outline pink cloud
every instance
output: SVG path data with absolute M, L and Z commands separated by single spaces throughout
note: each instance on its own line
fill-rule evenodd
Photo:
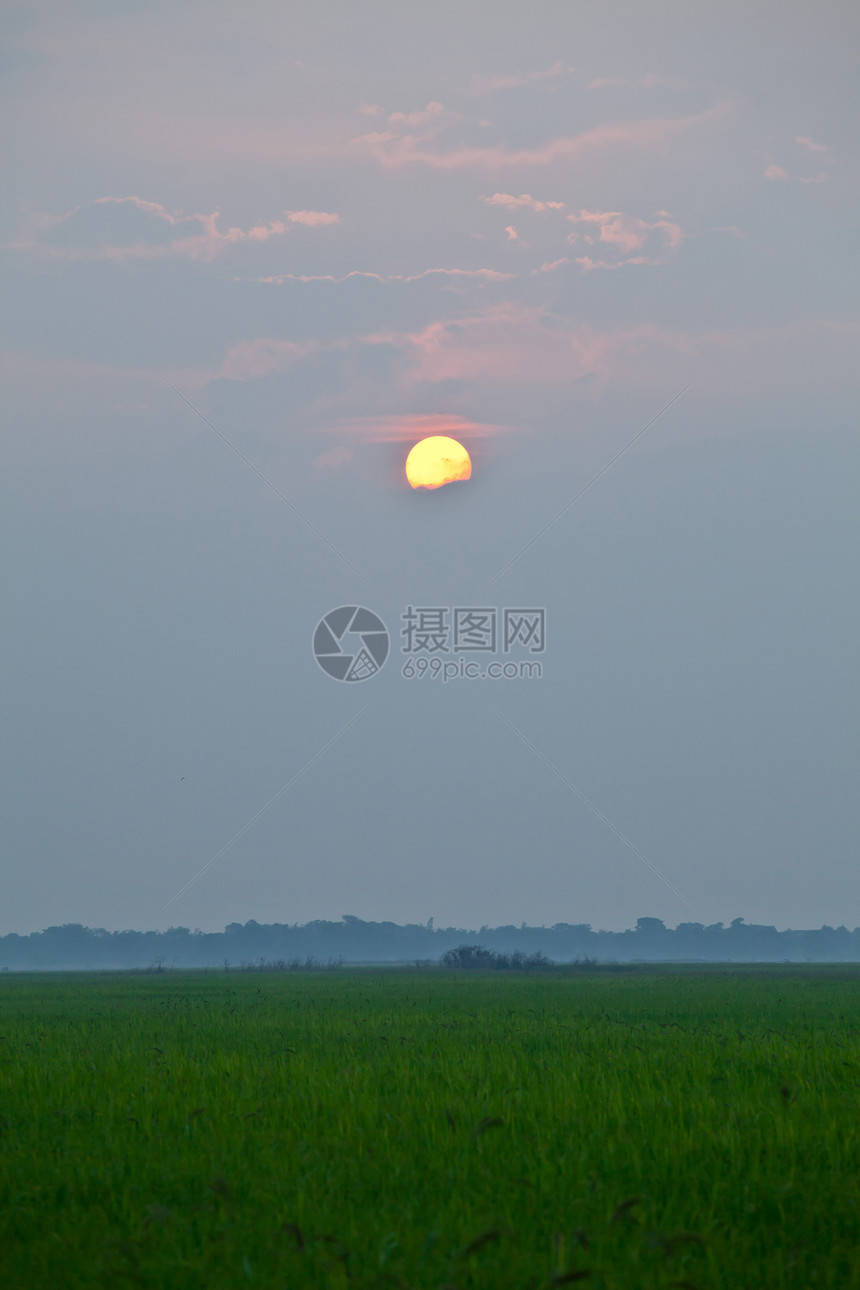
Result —
M 159 203 L 132 196 L 121 197 L 105 196 L 77 206 L 59 215 L 41 214 L 34 219 L 30 233 L 14 245 L 19 249 L 36 250 L 53 258 L 76 260 L 112 260 L 159 259 L 174 255 L 206 262 L 210 262 L 229 247 L 243 243 L 259 243 L 289 233 L 291 223 L 318 227 L 340 223 L 340 216 L 332 213 L 311 211 L 285 211 L 286 221 L 278 219 L 246 229 L 231 227 L 225 230 L 218 227 L 219 212 L 186 215 L 168 210 Z M 106 242 L 94 249 L 83 245 L 55 245 L 48 240 L 52 232 L 75 218 L 84 219 L 89 210 L 107 206 L 132 208 L 152 220 L 153 240 L 122 243 Z M 178 233 L 168 241 L 155 241 L 155 233 L 164 225 Z
M 574 136 L 554 138 L 535 148 L 514 150 L 501 145 L 490 147 L 460 147 L 445 151 L 434 151 L 427 147 L 428 137 L 411 135 L 394 137 L 389 134 L 366 135 L 356 140 L 378 163 L 387 168 L 418 164 L 441 170 L 489 170 L 520 166 L 545 165 L 576 157 L 589 151 L 616 148 L 663 149 L 679 134 L 722 119 L 732 110 L 732 104 L 725 102 L 692 116 L 620 122 L 598 126 Z
M 513 224 L 505 227 L 505 231 L 510 241 L 517 241 L 519 236 Z
M 417 333 L 390 333 L 364 337 L 365 343 L 389 344 L 400 348 L 406 367 L 400 379 L 401 398 L 418 386 L 426 399 L 427 387 L 454 380 L 483 391 L 571 389 L 584 377 L 589 377 L 590 397 L 599 394 L 609 381 L 648 387 L 661 384 L 668 376 L 679 384 L 697 371 L 713 380 L 715 388 L 724 388 L 728 373 L 754 395 L 784 391 L 787 368 L 812 355 L 822 364 L 820 380 L 845 382 L 853 371 L 850 355 L 858 337 L 858 321 L 842 319 L 810 319 L 772 327 L 703 330 L 692 332 L 644 323 L 602 330 L 584 323 L 556 316 L 541 308 L 505 304 L 469 316 L 437 321 Z
M 561 257 L 553 261 L 545 262 L 537 268 L 532 270 L 533 276 L 538 274 L 552 272 L 563 266 L 573 262 L 569 257 Z
M 356 109 L 357 113 L 361 115 L 371 116 L 375 116 L 381 113 L 382 109 L 379 105 L 373 104 L 366 102 L 361 102 Z
M 400 112 L 392 114 L 388 117 L 389 124 L 405 124 L 411 126 L 415 126 L 433 122 L 445 114 L 445 110 L 442 104 L 435 101 L 430 101 L 423 110 L 405 114 Z M 449 118 L 454 117 L 459 118 L 458 114 L 448 114 Z
M 860 336 L 857 319 L 813 318 L 772 326 L 685 331 L 646 323 L 603 329 L 555 315 L 543 308 L 505 304 L 466 316 L 439 320 L 414 333 L 396 332 L 376 333 L 357 338 L 358 344 L 395 346 L 401 353 L 406 367 L 392 393 L 402 402 L 415 398 L 415 389 L 454 379 L 487 391 L 574 387 L 585 376 L 592 378 L 588 388 L 595 395 L 610 382 L 647 387 L 697 371 L 713 380 L 715 389 L 724 389 L 727 375 L 754 398 L 785 391 L 787 372 L 807 372 L 813 355 L 822 389 L 854 378 L 853 358 Z M 233 347 L 213 371 L 168 372 L 174 383 L 196 389 L 215 379 L 249 380 L 285 370 L 312 352 L 346 350 L 353 341 L 339 341 L 323 346 L 262 338 Z M 443 414 L 386 414 L 334 422 L 327 430 L 365 442 L 402 442 L 432 434 L 490 437 L 512 427 Z M 108 369 L 99 367 L 92 376 L 101 381 Z
M 122 197 L 104 196 L 93 200 L 92 205 L 132 205 L 138 209 L 163 220 L 174 226 L 193 220 L 200 219 L 200 215 L 184 216 L 178 213 L 171 214 L 159 203 L 142 199 L 133 195 Z M 73 215 L 84 209 L 85 203 L 81 203 L 62 215 L 45 217 L 53 224 L 64 221 Z
M 306 210 L 284 211 L 291 223 L 303 225 L 310 227 L 321 227 L 340 224 L 342 219 L 339 214 L 326 212 Z
M 491 196 L 480 198 L 486 205 L 501 207 L 509 211 L 526 208 L 536 212 L 543 212 L 547 210 L 560 210 L 564 208 L 564 202 L 550 201 L 545 202 L 535 199 L 529 194 L 523 194 L 516 196 L 505 193 L 496 193 Z
M 779 327 L 689 331 L 644 323 L 605 329 L 553 314 L 545 308 L 504 303 L 467 315 L 453 314 L 414 332 L 388 331 L 334 341 L 326 345 L 302 344 L 266 337 L 234 346 L 206 379 L 253 380 L 284 371 L 314 352 L 347 353 L 354 347 L 391 346 L 401 354 L 398 375 L 384 390 L 353 383 L 346 406 L 354 407 L 357 394 L 365 408 L 369 399 L 388 403 L 383 414 L 334 421 L 326 432 L 367 442 L 402 442 L 434 433 L 492 435 L 506 427 L 470 421 L 453 415 L 391 414 L 391 398 L 402 404 L 431 397 L 434 390 L 456 381 L 469 401 L 507 391 L 522 393 L 580 388 L 596 398 L 609 382 L 650 387 L 677 373 L 700 371 L 725 384 L 727 371 L 742 376 L 754 392 L 756 363 L 766 364 L 771 390 L 782 388 L 787 363 L 799 361 L 805 346 L 837 381 L 851 368 L 848 356 L 856 343 L 857 323 L 838 319 L 812 319 Z M 343 403 L 323 395 L 314 404 L 318 413 Z M 587 376 L 588 386 L 576 385 Z
M 485 268 L 471 269 L 449 268 L 431 268 L 412 275 L 391 274 L 383 275 L 374 272 L 353 270 L 342 276 L 328 275 L 300 275 L 289 273 L 274 275 L 252 279 L 257 282 L 279 285 L 286 281 L 343 283 L 353 278 L 367 278 L 383 283 L 411 283 L 435 276 L 444 276 L 456 278 L 471 278 L 491 282 L 510 280 L 516 278 L 518 274 Z
M 417 274 L 404 277 L 402 281 L 409 282 L 418 281 L 425 278 L 437 275 L 457 277 L 478 278 L 488 281 L 500 281 L 515 278 L 516 274 L 481 268 L 472 270 L 453 268 L 434 268 L 425 270 Z
M 661 217 L 651 222 L 619 212 L 593 212 L 581 210 L 566 217 L 575 227 L 566 240 L 573 245 L 583 241 L 592 245 L 598 242 L 617 254 L 614 260 L 593 260 L 589 254 L 575 259 L 584 269 L 611 268 L 639 264 L 659 265 L 665 263 L 670 253 L 678 248 L 683 240 L 682 230 L 676 222 Z M 633 252 L 642 252 L 647 245 L 651 248 L 649 253 L 634 255 Z
M 510 426 L 479 422 L 448 414 L 407 414 L 356 417 L 335 422 L 326 428 L 328 432 L 340 434 L 368 443 L 382 442 L 391 443 L 413 442 L 432 435 L 448 435 L 455 437 L 487 438 L 510 430 Z
M 822 170 L 811 176 L 796 175 L 792 176 L 786 168 L 772 162 L 764 169 L 764 178 L 773 181 L 785 181 L 793 178 L 802 185 L 826 183 L 829 178 L 828 172 Z M 831 154 L 829 145 L 818 143 L 808 136 L 795 136 L 794 143 L 805 152 L 807 159 L 815 158 L 821 164 L 832 166 L 839 164 Z
M 816 142 L 808 136 L 795 136 L 795 144 L 804 150 L 809 157 L 814 157 L 819 163 L 832 166 L 837 164 L 836 159 L 832 156 L 830 146 Z M 829 177 L 826 171 L 820 171 L 813 176 L 798 176 L 800 184 L 818 184 L 827 182 Z
M 814 154 L 827 154 L 830 150 L 829 146 L 813 141 L 809 136 L 795 136 L 794 142 L 809 153 Z
M 541 309 L 502 304 L 467 318 L 460 317 L 432 323 L 418 333 L 396 334 L 386 333 L 366 337 L 366 342 L 393 344 L 402 350 L 408 365 L 405 384 L 449 381 L 490 382 L 496 385 L 529 385 L 570 380 L 592 370 L 602 354 L 602 341 L 592 328 L 569 329 L 545 325 L 549 318 Z
M 574 261 L 585 272 L 600 269 L 612 270 L 627 266 L 645 265 L 657 263 L 643 256 L 635 256 L 620 260 L 613 261 L 601 260 L 595 260 L 587 255 L 580 257 L 576 257 Z
M 347 352 L 354 346 L 393 345 L 401 354 L 400 374 L 383 388 L 354 382 L 339 405 L 349 411 L 360 405 L 364 415 L 331 422 L 324 430 L 330 441 L 317 469 L 336 469 L 347 462 L 343 450 L 362 442 L 403 443 L 436 433 L 468 438 L 489 438 L 510 428 L 466 415 L 393 413 L 391 407 L 450 406 L 450 388 L 439 383 L 459 380 L 467 408 L 502 406 L 502 417 L 528 418 L 528 409 L 539 405 L 543 392 L 558 391 L 564 398 L 595 399 L 608 387 L 652 392 L 663 401 L 693 375 L 699 376 L 697 391 L 719 399 L 727 388 L 755 403 L 771 404 L 787 397 L 827 396 L 853 382 L 859 323 L 851 318 L 810 318 L 768 327 L 712 328 L 694 332 L 646 324 L 601 329 L 539 308 L 506 304 L 469 315 L 441 319 L 416 332 L 381 333 L 314 346 L 266 336 L 234 346 L 210 368 L 130 368 L 78 359 L 48 359 L 23 353 L 2 355 L 5 381 L 25 385 L 33 399 L 47 401 L 56 412 L 56 446 L 60 453 L 82 449 L 64 431 L 69 403 L 101 413 L 107 405 L 134 402 L 122 415 L 145 416 L 144 406 L 156 408 L 152 435 L 146 435 L 146 451 L 175 448 L 174 432 L 163 434 L 164 417 L 156 415 L 166 394 L 160 374 L 192 396 L 214 381 L 264 379 L 318 352 Z M 103 448 L 109 452 L 116 439 L 113 426 Z M 327 404 L 323 395 L 316 402 L 317 416 Z M 366 415 L 382 402 L 380 416 Z
M 313 275 L 286 273 L 264 276 L 251 279 L 253 281 L 265 284 L 280 285 L 288 281 L 307 283 L 317 282 L 336 283 L 342 283 L 354 278 L 365 278 L 375 280 L 382 283 L 394 280 L 374 272 L 353 270 L 342 276 L 338 276 L 327 274 Z M 247 279 L 236 277 L 237 281 L 246 281 Z

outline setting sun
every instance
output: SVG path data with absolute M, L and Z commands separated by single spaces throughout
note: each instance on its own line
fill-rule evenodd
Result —
M 421 440 L 412 448 L 406 460 L 405 469 L 408 481 L 413 489 L 423 488 L 434 489 L 454 481 L 467 480 L 471 477 L 471 460 L 468 452 L 459 442 L 446 436 L 436 435 Z

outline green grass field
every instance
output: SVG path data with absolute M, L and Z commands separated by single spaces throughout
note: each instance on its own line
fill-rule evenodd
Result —
M 0 980 L 0 1284 L 7 1288 L 151 1287 L 155 1290 L 218 1290 L 223 1287 L 535 1288 L 578 1283 L 601 1290 L 696 1287 L 702 1290 L 779 1290 L 860 1285 L 860 969 L 797 966 L 725 969 L 647 968 L 525 974 L 360 969 L 324 972 L 4 977 Z

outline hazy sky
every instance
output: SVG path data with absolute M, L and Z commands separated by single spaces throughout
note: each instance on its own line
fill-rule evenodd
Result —
M 709 923 L 738 916 L 783 926 L 858 924 L 857 733 L 857 28 L 847 3 L 410 4 L 28 3 L 5 6 L 4 273 L 6 798 L 0 932 L 74 921 L 113 928 L 357 917 L 464 924 L 585 922 L 620 929 L 641 915 Z M 404 680 L 400 616 L 408 608 L 546 609 L 546 650 L 498 656 L 541 658 L 540 680 Z M 383 670 L 364 682 L 338 683 L 318 668 L 310 644 L 319 618 L 340 605 L 364 605 L 383 618 L 393 642 Z M 437 430 L 458 437 L 473 454 L 473 479 L 432 492 L 411 492 L 401 472 L 411 444 Z M 301 776 L 178 900 L 171 899 L 301 771 Z M 606 472 L 594 478 L 690 381 L 694 382 Z

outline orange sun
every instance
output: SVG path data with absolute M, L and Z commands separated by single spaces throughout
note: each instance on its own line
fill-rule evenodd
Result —
M 451 482 L 470 479 L 471 473 L 471 460 L 468 452 L 459 442 L 446 436 L 436 435 L 420 440 L 410 451 L 405 464 L 407 480 L 413 489 L 423 488 L 435 489 Z

